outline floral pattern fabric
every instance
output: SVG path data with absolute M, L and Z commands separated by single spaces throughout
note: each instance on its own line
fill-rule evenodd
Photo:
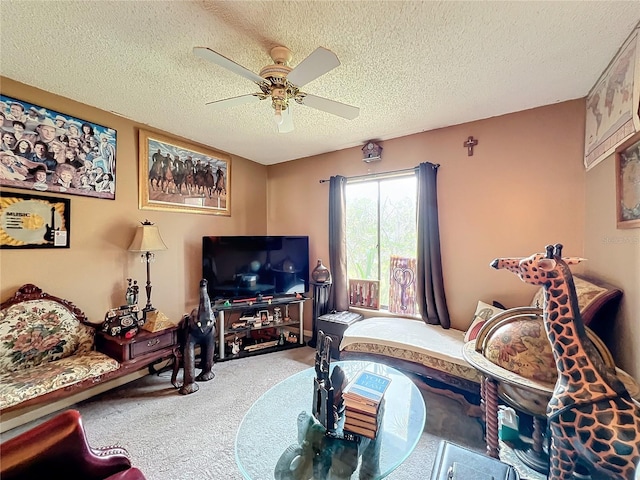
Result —
M 344 351 L 376 354 L 408 361 L 418 364 L 424 365 L 433 369 L 444 372 L 456 377 L 472 381 L 472 382 L 481 383 L 481 374 L 474 368 L 470 366 L 465 366 L 444 360 L 433 356 L 427 352 L 423 353 L 395 347 L 373 343 L 353 343 L 344 348 Z
M 0 372 L 13 372 L 34 367 L 39 365 L 68 357 L 72 355 L 87 353 L 93 349 L 95 332 L 92 328 L 81 323 L 66 307 L 52 300 L 43 299 L 21 302 L 0 311 Z
M 76 354 L 62 359 L 41 364 L 35 368 L 29 368 L 11 372 L 4 371 L 0 375 L 0 409 L 4 409 L 18 404 L 24 401 L 61 389 L 70 387 L 79 382 L 93 378 L 97 384 L 100 380 L 100 376 L 117 369 L 121 366 L 117 361 L 106 355 L 95 351 Z
M 0 311 L 0 410 L 18 405 L 22 402 L 62 389 L 72 389 L 74 384 L 90 379 L 97 383 L 101 380 L 102 375 L 120 369 L 120 363 L 105 354 L 94 351 L 95 330 L 78 319 L 62 304 L 50 299 L 25 300 Z

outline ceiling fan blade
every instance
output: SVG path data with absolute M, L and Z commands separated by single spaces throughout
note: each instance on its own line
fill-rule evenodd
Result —
M 352 120 L 359 116 L 359 108 L 321 97 L 305 93 L 300 95 L 300 100 L 296 99 L 297 102 L 303 105 L 333 114 L 334 115 L 347 119 Z
M 256 103 L 265 98 L 262 94 L 247 94 L 242 96 L 233 97 L 221 100 L 213 101 L 205 104 L 212 106 L 215 110 L 223 109 L 239 105 L 251 103 Z
M 278 129 L 278 133 L 288 133 L 294 130 L 293 120 L 292 115 L 292 105 L 290 104 L 287 109 L 282 112 L 282 118 L 283 120 L 281 125 L 277 125 Z
M 322 47 L 319 47 L 314 51 L 294 68 L 287 76 L 288 81 L 298 87 L 301 87 L 340 65 L 340 62 L 335 54 L 329 50 Z
M 195 55 L 218 65 L 246 78 L 258 84 L 269 84 L 269 82 L 265 79 L 244 67 L 216 52 L 206 47 L 194 47 L 193 52 Z

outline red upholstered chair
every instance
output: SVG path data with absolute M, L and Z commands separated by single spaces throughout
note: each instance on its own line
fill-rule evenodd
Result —
M 1 480 L 46 478 L 52 480 L 64 479 L 103 480 L 146 480 L 140 469 L 130 467 L 131 463 L 125 449 L 118 447 L 93 448 L 89 446 L 79 412 L 75 410 L 68 410 L 51 419 L 5 442 L 0 445 L 0 476 Z

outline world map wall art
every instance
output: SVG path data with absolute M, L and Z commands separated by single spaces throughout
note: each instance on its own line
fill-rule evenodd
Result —
M 615 149 L 640 130 L 640 81 L 640 49 L 638 45 L 638 41 L 640 34 L 640 27 L 637 27 L 628 38 L 614 59 L 587 96 L 586 107 L 585 144 L 584 163 L 587 171 L 613 153 Z

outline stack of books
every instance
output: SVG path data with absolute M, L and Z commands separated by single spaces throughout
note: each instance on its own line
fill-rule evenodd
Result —
M 384 398 L 385 393 L 391 381 L 391 378 L 367 370 L 363 370 L 357 374 L 344 390 L 343 395 L 345 410 L 344 416 L 345 420 L 343 430 L 370 438 L 375 439 L 381 422 Z

